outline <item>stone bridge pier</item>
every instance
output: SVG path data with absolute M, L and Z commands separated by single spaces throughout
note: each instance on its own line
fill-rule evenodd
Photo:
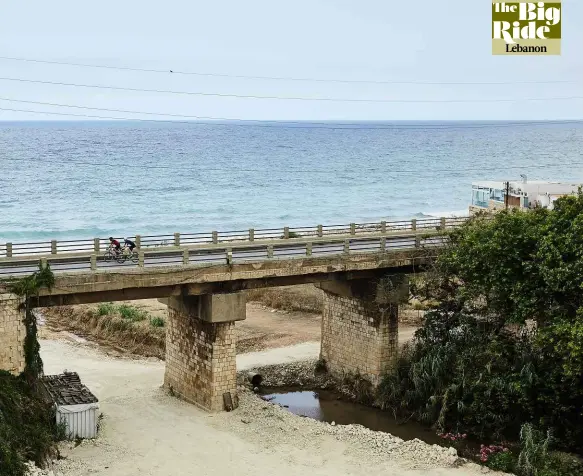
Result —
M 224 397 L 230 398 L 234 409 L 237 405 L 236 364 L 236 345 L 235 322 L 246 318 L 246 298 L 244 292 L 230 294 L 209 294 L 190 296 L 171 297 L 162 301 L 168 305 L 168 315 L 166 335 L 166 360 L 164 386 L 177 396 L 208 411 L 215 412 L 225 409 Z
M 388 373 L 396 362 L 398 355 L 398 304 L 408 300 L 409 287 L 406 275 L 394 275 L 372 280 L 354 280 L 321 282 L 318 287 L 324 291 L 324 301 L 322 322 L 321 351 L 320 357 L 325 361 L 328 371 L 337 378 L 349 374 L 359 374 L 376 386 L 380 383 L 382 377 Z

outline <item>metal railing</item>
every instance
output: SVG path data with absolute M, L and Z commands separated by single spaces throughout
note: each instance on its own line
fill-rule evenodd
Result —
M 427 219 L 400 221 L 383 221 L 372 223 L 352 223 L 344 225 L 320 225 L 308 227 L 290 227 L 263 229 L 253 229 L 233 231 L 213 231 L 209 233 L 177 233 L 162 235 L 142 235 L 130 236 L 140 250 L 162 248 L 202 247 L 206 245 L 235 244 L 243 242 L 285 241 L 297 239 L 318 238 L 345 236 L 358 236 L 374 234 L 397 233 L 410 231 L 442 229 L 455 227 L 464 222 L 468 218 L 433 218 Z M 107 238 L 94 238 L 92 239 L 66 240 L 55 240 L 35 242 L 8 242 L 0 245 L 0 260 L 23 258 L 31 256 L 49 256 L 73 254 L 99 254 L 105 251 L 109 243 Z

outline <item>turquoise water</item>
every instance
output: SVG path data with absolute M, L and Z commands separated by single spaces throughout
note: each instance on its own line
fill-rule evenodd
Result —
M 270 127 L 229 124 L 216 125 L 119 122 L 34 122 L 26 123 L 0 123 L 0 242 L 104 236 L 206 231 L 359 222 L 467 211 L 472 180 L 517 179 L 524 172 L 530 179 L 583 180 L 583 124 L 538 124 L 528 125 L 469 123 L 362 123 L 355 130 L 334 124 L 292 127 L 274 124 Z

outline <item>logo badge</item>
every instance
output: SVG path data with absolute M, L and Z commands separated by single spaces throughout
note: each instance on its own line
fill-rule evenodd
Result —
M 506 2 L 492 1 L 492 55 L 561 55 L 562 15 L 562 5 L 560 0 L 551 2 Z

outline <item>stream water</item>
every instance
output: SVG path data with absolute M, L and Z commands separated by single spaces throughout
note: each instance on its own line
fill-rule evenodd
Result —
M 341 425 L 354 424 L 359 424 L 372 430 L 386 432 L 405 440 L 417 438 L 429 444 L 442 444 L 443 440 L 433 430 L 413 421 L 402 422 L 396 419 L 391 413 L 359 404 L 341 400 L 336 393 L 324 390 L 309 391 L 292 388 L 267 389 L 262 398 L 275 404 L 279 404 L 294 414 L 311 418 L 317 420 Z

